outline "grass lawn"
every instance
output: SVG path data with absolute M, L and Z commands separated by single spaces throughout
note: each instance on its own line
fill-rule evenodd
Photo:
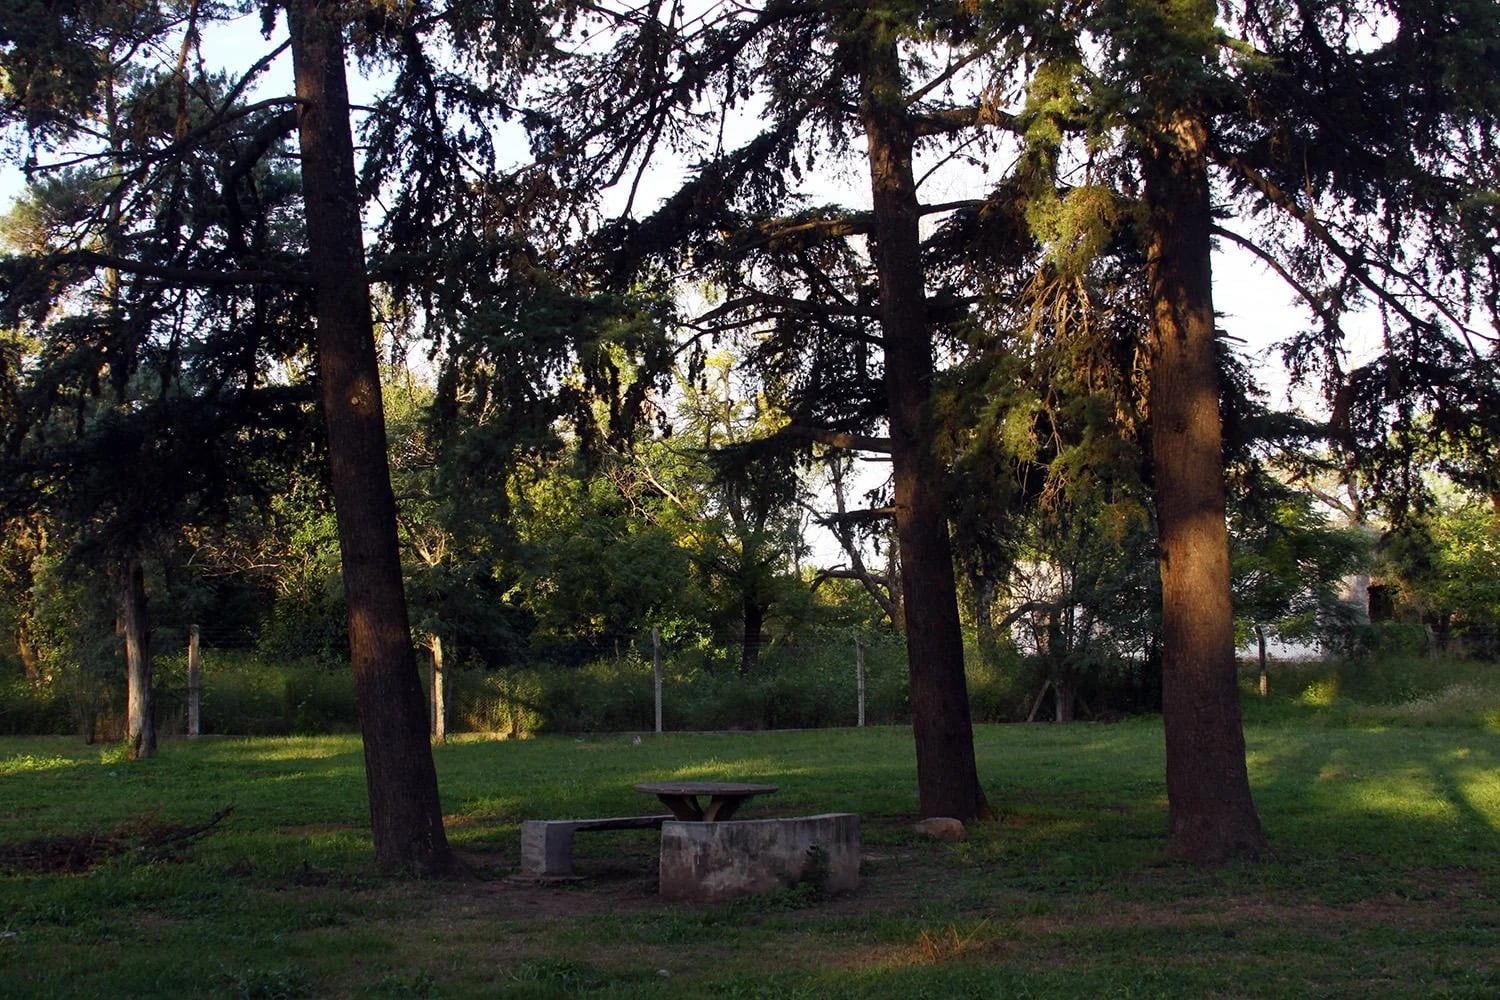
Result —
M 1500 737 L 1493 728 L 1336 723 L 1313 712 L 1249 719 L 1250 770 L 1273 853 L 1267 861 L 1203 870 L 1162 860 L 1165 809 L 1161 724 L 1152 718 L 1107 725 L 981 727 L 976 733 L 981 773 L 1000 817 L 955 846 L 927 842 L 909 831 L 916 798 L 910 732 L 895 728 L 766 734 L 564 737 L 505 742 L 465 739 L 435 749 L 451 839 L 471 869 L 468 878 L 426 884 L 382 877 L 370 865 L 360 748 L 353 738 L 167 742 L 157 758 L 137 764 L 68 739 L 0 738 L 0 918 L 0 994 L 6 997 L 241 996 L 625 996 L 911 997 L 1024 996 L 1500 996 Z M 580 834 L 576 884 L 517 884 L 519 820 L 654 812 L 631 783 L 661 778 L 767 780 L 782 790 L 745 808 L 744 817 L 854 810 L 862 816 L 865 859 L 859 893 L 827 900 L 801 888 L 724 905 L 664 904 L 654 894 L 654 832 Z M 152 835 L 174 824 L 196 825 L 231 803 L 235 811 L 198 840 L 162 845 Z M 43 862 L 78 870 L 35 871 Z

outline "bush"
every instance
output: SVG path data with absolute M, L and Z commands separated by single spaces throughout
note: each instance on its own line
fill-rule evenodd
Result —
M 448 728 L 454 731 L 468 731 L 500 734 L 514 738 L 527 736 L 542 728 L 542 685 L 537 673 L 530 671 L 511 671 L 489 672 L 471 669 L 457 670 L 449 669 L 447 673 L 445 703 L 447 708 Z
M 1387 657 L 1411 657 L 1430 652 L 1431 641 L 1427 628 L 1422 624 L 1398 622 L 1379 622 L 1353 626 L 1348 632 L 1343 652 L 1346 657 L 1353 659 L 1377 659 Z
M 1471 681 L 1452 684 L 1434 692 L 1417 696 L 1400 704 L 1362 707 L 1353 713 L 1353 718 L 1363 721 L 1422 726 L 1481 726 L 1500 729 L 1500 684 L 1485 685 Z
M 972 717 L 975 723 L 991 723 L 1024 720 L 1029 712 L 1029 699 L 1040 686 L 1040 679 L 1032 686 L 1023 676 L 1022 658 L 1012 649 L 1006 649 L 999 660 L 991 662 L 974 655 L 968 657 L 966 672 Z
M 65 733 L 75 728 L 75 716 L 69 699 L 60 687 L 35 684 L 20 676 L 0 680 L 0 732 L 9 735 L 52 735 Z

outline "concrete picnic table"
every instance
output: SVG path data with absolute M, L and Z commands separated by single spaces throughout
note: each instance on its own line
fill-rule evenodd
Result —
M 683 781 L 679 782 L 654 782 L 635 784 L 635 790 L 642 793 L 654 795 L 680 820 L 704 822 L 727 821 L 745 800 L 758 795 L 775 793 L 779 786 L 728 782 Z M 699 796 L 709 797 L 707 806 L 700 804 Z

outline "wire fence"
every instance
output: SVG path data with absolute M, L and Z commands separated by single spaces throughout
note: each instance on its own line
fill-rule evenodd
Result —
M 902 638 L 851 631 L 810 640 L 766 642 L 749 667 L 736 646 L 651 637 L 650 631 L 586 662 L 525 662 L 492 669 L 454 643 L 443 671 L 443 729 L 450 733 L 481 732 L 517 737 L 546 732 L 649 732 L 790 729 L 907 723 L 910 717 L 908 669 Z M 352 673 L 341 658 L 282 660 L 260 655 L 249 633 L 204 628 L 202 638 L 198 731 L 205 734 L 278 735 L 354 731 L 358 724 Z M 123 733 L 124 663 L 102 675 L 68 674 L 42 685 L 18 676 L 0 683 L 0 734 L 85 732 L 105 741 Z M 1361 627 L 1335 655 L 1364 663 L 1463 656 L 1492 661 L 1500 654 L 1500 629 L 1476 627 L 1444 634 L 1420 625 L 1385 623 Z M 972 715 L 978 723 L 1031 719 L 1046 690 L 1046 675 L 1032 662 L 1013 655 L 996 662 L 972 656 L 966 670 Z M 156 716 L 163 735 L 189 733 L 193 703 L 186 651 L 188 628 L 164 626 L 154 636 Z M 1142 696 L 1127 711 L 1148 709 L 1152 677 L 1106 678 L 1129 696 L 1131 687 Z M 417 654 L 424 685 L 431 699 L 432 662 L 424 646 Z

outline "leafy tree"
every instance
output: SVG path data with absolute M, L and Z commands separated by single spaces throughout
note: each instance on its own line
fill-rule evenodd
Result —
M 692 640 L 702 634 L 705 599 L 692 572 L 692 556 L 676 529 L 681 525 L 659 485 L 671 478 L 639 446 L 630 453 L 611 453 L 589 463 L 577 454 L 561 456 L 549 470 L 523 489 L 517 505 L 520 533 L 518 586 L 535 626 L 529 642 L 537 654 L 580 660 L 613 652 L 657 628 L 672 641 Z
M 623 283 L 695 268 L 724 292 L 722 303 L 683 324 L 695 345 L 737 329 L 756 328 L 766 334 L 752 361 L 792 420 L 778 442 L 807 449 L 812 442 L 872 445 L 893 455 L 893 497 L 912 688 L 921 812 L 972 819 L 988 813 L 974 763 L 943 479 L 929 416 L 938 310 L 925 288 L 913 156 L 917 137 L 980 124 L 978 109 L 948 109 L 944 86 L 969 60 L 959 57 L 944 70 L 928 63 L 924 32 L 945 33 L 950 7 L 928 20 L 925 7 L 897 10 L 792 2 L 751 10 L 726 8 L 698 21 L 672 11 L 601 12 L 619 42 L 607 52 L 580 56 L 580 69 L 549 95 L 553 142 L 572 152 L 559 169 L 606 184 L 645 168 L 660 142 L 694 150 L 702 124 L 724 121 L 724 109 L 745 101 L 766 100 L 767 111 L 754 138 L 729 151 L 710 138 L 690 180 L 646 219 L 619 218 L 592 241 L 607 277 Z M 802 169 L 824 158 L 868 156 L 871 211 L 803 207 L 792 191 Z M 888 420 L 890 437 L 877 442 L 872 424 Z M 963 38 L 962 18 L 952 37 Z
M 1166 0 L 1154 3 L 1102 2 L 1089 12 L 1109 60 L 1087 103 L 1123 133 L 1138 169 L 1150 300 L 1149 405 L 1163 584 L 1164 710 L 1168 749 L 1169 851 L 1204 860 L 1259 853 L 1264 842 L 1246 780 L 1234 676 L 1220 420 L 1215 372 L 1210 249 L 1216 235 L 1257 253 L 1305 299 L 1321 326 L 1290 345 L 1296 376 L 1320 369 L 1334 392 L 1334 427 L 1359 463 L 1356 427 L 1383 439 L 1394 409 L 1398 426 L 1453 358 L 1467 357 L 1473 365 L 1444 421 L 1470 428 L 1484 409 L 1476 405 L 1494 385 L 1494 358 L 1480 353 L 1471 304 L 1494 288 L 1493 262 L 1476 235 L 1494 222 L 1479 205 L 1492 181 L 1497 90 L 1488 84 L 1450 86 L 1455 70 L 1491 81 L 1478 67 L 1493 59 L 1497 7 L 1485 1 L 1453 7 L 1399 2 L 1226 5 Z M 1410 357 L 1416 378 L 1378 401 L 1371 381 L 1343 379 L 1341 348 L 1347 316 L 1368 295 L 1386 315 L 1389 352 L 1377 369 Z M 1266 219 L 1251 237 L 1217 221 L 1212 205 L 1215 172 L 1227 186 L 1236 220 Z
M 298 97 L 246 106 L 239 98 L 266 61 L 224 88 L 198 87 L 186 72 L 200 20 L 225 13 L 218 5 L 190 3 L 184 9 L 180 65 L 163 77 L 175 117 L 165 134 L 149 133 L 139 149 L 111 140 L 97 158 L 110 185 L 102 206 L 103 247 L 45 255 L 21 273 L 39 301 L 55 303 L 45 284 L 62 268 L 103 269 L 108 301 L 114 274 L 133 274 L 146 300 L 126 314 L 132 322 L 105 324 L 105 330 L 123 332 L 109 358 L 117 392 L 128 378 L 160 316 L 170 329 L 188 330 L 196 302 L 206 302 L 205 315 L 227 317 L 231 328 L 252 330 L 260 339 L 234 349 L 230 338 L 211 339 L 209 355 L 239 361 L 230 371 L 258 388 L 265 332 L 298 327 L 302 309 L 273 312 L 260 306 L 307 279 L 284 263 L 302 249 L 283 227 L 244 225 L 245 210 L 260 203 L 255 174 L 297 120 L 283 112 L 301 104 L 303 220 L 308 234 L 325 418 L 345 557 L 353 655 L 361 701 L 377 858 L 386 865 L 441 870 L 447 862 L 425 724 L 425 711 L 406 627 L 385 458 L 360 231 L 360 202 L 349 131 L 343 40 L 348 6 L 308 2 L 288 5 Z M 32 48 L 7 50 L 12 65 L 54 66 L 92 44 L 106 50 L 117 36 L 112 13 L 91 6 L 81 10 L 62 46 L 45 37 Z M 171 227 L 166 245 L 127 246 L 117 238 L 116 225 L 134 217 L 125 200 L 163 198 L 168 211 L 194 209 L 204 221 L 200 229 Z M 175 26 L 170 17 L 154 16 L 139 25 L 127 53 L 150 52 Z M 111 116 L 110 90 L 83 87 L 72 97 L 75 109 L 103 108 Z M 194 156 L 223 169 L 208 172 L 213 183 L 196 188 L 190 183 Z M 56 134 L 67 138 L 81 130 L 63 114 Z M 213 289 L 250 288 L 250 295 L 214 298 Z M 49 140 L 47 130 L 33 129 L 33 138 Z M 157 15 L 163 7 L 142 5 Z
M 1458 487 L 1438 487 L 1436 502 L 1417 516 L 1393 528 L 1380 542 L 1377 557 L 1377 573 L 1395 584 L 1398 612 L 1428 624 L 1446 641 L 1457 639 L 1472 653 L 1492 660 L 1500 654 L 1500 514 L 1491 500 Z
M 301 421 L 301 399 L 293 389 L 264 383 L 254 362 L 282 346 L 285 328 L 266 318 L 278 291 L 244 297 L 172 286 L 164 277 L 201 268 L 206 275 L 232 255 L 263 252 L 274 228 L 270 213 L 284 192 L 271 167 L 227 176 L 218 168 L 240 156 L 232 143 L 209 144 L 162 164 L 158 151 L 201 122 L 206 110 L 224 91 L 223 80 L 200 76 L 192 93 L 130 61 L 145 24 L 165 31 L 161 18 L 138 22 L 117 11 L 96 25 L 92 52 L 103 68 L 91 94 L 82 96 L 97 113 L 101 150 L 35 184 L 6 220 L 6 237 L 19 254 L 7 261 L 6 318 L 33 331 L 33 347 L 16 388 L 7 444 L 11 509 L 48 511 L 55 517 L 55 539 L 77 563 L 106 563 L 106 576 L 116 577 L 129 667 L 129 738 L 134 756 L 150 755 L 154 747 L 149 623 L 142 560 L 184 525 L 213 521 L 224 495 L 239 487 L 270 438 L 283 445 Z M 221 461 L 214 444 L 241 463 Z M 294 304 L 280 319 L 296 322 Z
M 754 673 L 769 616 L 791 591 L 804 587 L 795 570 L 803 549 L 800 501 L 806 496 L 798 469 L 779 457 L 756 453 L 753 443 L 773 433 L 781 420 L 761 394 L 735 389 L 732 357 L 720 355 L 709 358 L 704 379 L 682 386 L 672 450 L 688 447 L 694 453 L 678 457 L 676 481 L 666 488 L 679 534 L 685 540 L 706 591 L 719 606 L 721 618 L 738 622 L 742 673 Z M 658 453 L 669 448 L 668 442 L 660 443 Z
M 101 588 L 81 576 L 62 559 L 44 554 L 32 562 L 30 569 L 33 582 L 28 598 L 27 628 L 36 661 L 39 685 L 62 689 L 80 735 L 90 744 L 100 737 L 100 724 L 110 717 L 119 718 L 125 693 L 119 668 L 120 644 L 116 631 L 118 611 L 113 587 Z
M 1285 487 L 1267 477 L 1231 502 L 1230 531 L 1238 639 L 1252 632 L 1259 642 L 1263 695 L 1266 684 L 1266 636 L 1290 642 L 1322 641 L 1330 646 L 1346 638 L 1361 610 L 1345 598 L 1346 579 L 1368 567 L 1371 540 L 1366 531 L 1350 526 L 1334 526 L 1309 494 Z

